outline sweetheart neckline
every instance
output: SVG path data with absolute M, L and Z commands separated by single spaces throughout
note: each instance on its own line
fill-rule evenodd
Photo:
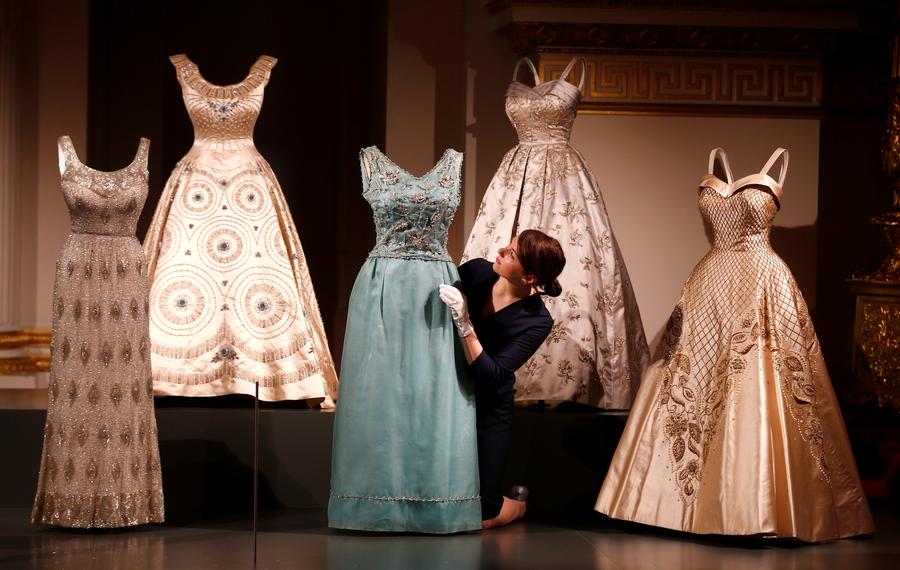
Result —
M 581 93 L 580 89 L 571 83 L 561 78 L 557 78 L 555 79 L 549 80 L 533 86 L 530 86 L 518 80 L 511 80 L 510 86 L 517 84 L 532 92 L 537 92 L 539 87 L 551 84 L 564 84 L 572 89 L 580 95 Z M 542 97 L 545 96 L 547 92 L 538 94 Z
M 719 182 L 726 187 L 732 187 L 736 186 L 740 188 L 739 184 L 755 177 L 762 177 L 770 182 L 770 184 L 764 184 L 769 187 L 773 190 L 773 191 L 780 186 L 768 173 L 761 172 L 759 173 L 753 173 L 746 175 L 739 179 L 728 182 L 724 180 L 712 173 L 707 173 L 701 178 L 701 182 L 707 178 L 711 178 Z M 753 185 L 752 182 L 744 185 L 747 186 Z
M 763 187 L 771 195 L 775 202 L 777 208 L 780 210 L 782 197 L 783 193 L 779 184 L 769 174 L 760 172 L 747 175 L 738 180 L 729 183 L 723 180 L 714 174 L 710 173 L 705 174 L 701 179 L 698 191 L 708 188 L 723 199 L 728 200 L 746 188 L 753 187 Z M 707 180 L 718 182 L 725 189 L 731 189 L 727 193 L 723 193 L 716 186 L 706 183 Z M 759 181 L 752 181 L 756 177 L 760 177 Z

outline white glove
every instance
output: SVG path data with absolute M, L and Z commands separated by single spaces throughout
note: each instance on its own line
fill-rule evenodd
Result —
M 448 306 L 460 337 L 466 337 L 475 331 L 470 320 L 465 296 L 460 290 L 451 285 L 445 284 L 439 285 L 439 294 L 442 301 Z

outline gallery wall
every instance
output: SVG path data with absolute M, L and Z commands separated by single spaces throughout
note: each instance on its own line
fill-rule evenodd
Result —
M 777 146 L 789 149 L 790 157 L 782 207 L 776 218 L 772 233 L 773 246 L 789 265 L 811 309 L 815 308 L 816 238 L 818 179 L 819 120 L 809 119 L 582 115 L 578 118 L 571 142 L 583 155 L 593 170 L 601 187 L 616 237 L 622 250 L 640 308 L 648 340 L 652 345 L 659 336 L 693 267 L 710 249 L 712 236 L 701 217 L 697 202 L 697 183 L 707 169 L 709 151 L 716 147 L 724 147 L 735 179 L 760 170 Z M 777 178 L 779 165 L 775 165 L 773 176 Z
M 86 150 L 87 132 L 88 4 L 86 0 L 44 0 L 35 3 L 18 2 L 20 64 L 23 69 L 18 95 L 20 107 L 19 186 L 19 270 L 17 295 L 20 307 L 20 320 L 23 325 L 49 328 L 51 319 L 51 304 L 56 258 L 69 231 L 68 212 L 59 190 L 59 173 L 57 155 L 57 138 L 63 134 L 69 134 L 78 148 Z
M 637 295 L 648 340 L 655 340 L 665 323 L 693 266 L 709 250 L 710 239 L 697 208 L 696 184 L 706 169 L 709 151 L 719 145 L 727 149 L 734 173 L 758 172 L 777 146 L 789 148 L 791 155 L 785 203 L 777 219 L 772 241 L 777 251 L 788 261 L 809 304 L 814 308 L 816 296 L 816 232 L 818 180 L 819 119 L 772 118 L 767 116 L 745 118 L 650 115 L 616 115 L 580 113 L 573 128 L 572 145 L 582 153 L 598 180 Z M 479 1 L 468 0 L 462 24 L 467 56 L 466 97 L 466 144 L 464 199 L 455 225 L 463 225 L 462 239 L 451 244 L 451 252 L 458 260 L 481 199 L 504 153 L 516 143 L 516 135 L 505 114 L 504 97 L 516 60 L 506 40 L 495 29 L 491 17 Z M 429 69 L 420 74 L 404 73 L 404 82 L 430 82 Z M 406 140 L 415 140 L 412 129 L 406 131 L 388 116 L 388 141 L 393 130 L 409 134 Z M 423 170 L 428 159 L 410 152 L 405 156 Z M 423 136 L 417 148 L 427 147 L 433 157 L 441 151 Z M 391 4 L 399 12 L 412 0 L 394 0 Z M 416 46 L 406 40 L 402 49 L 415 52 Z M 391 36 L 389 50 L 400 40 Z M 430 123 L 426 116 L 419 123 Z

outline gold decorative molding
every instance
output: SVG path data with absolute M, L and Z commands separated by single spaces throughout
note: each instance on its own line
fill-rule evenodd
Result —
M 50 330 L 40 329 L 24 329 L 0 332 L 0 350 L 21 350 L 35 353 L 22 356 L 17 356 L 5 358 L 0 357 L 0 375 L 9 375 L 28 374 L 48 371 L 50 366 L 50 356 L 46 353 L 49 348 L 52 334 Z
M 791 0 L 790 4 L 782 0 L 615 0 L 490 0 L 485 3 L 488 10 L 493 14 L 512 7 L 574 7 L 593 8 L 656 9 L 676 9 L 693 11 L 730 10 L 781 11 L 787 8 L 804 11 L 815 10 L 825 10 L 829 11 L 848 10 L 865 5 L 877 5 L 880 0 Z
M 717 54 L 743 56 L 778 55 L 801 56 L 816 56 L 832 50 L 836 42 L 836 33 L 829 30 L 778 28 L 704 26 L 700 25 L 681 26 L 553 22 L 511 22 L 499 30 L 507 39 L 512 49 L 518 54 L 570 51 L 585 53 L 601 53 L 675 55 Z
M 694 113 L 698 112 L 738 114 L 768 112 L 802 115 L 818 114 L 822 101 L 822 72 L 818 60 L 730 59 L 698 57 L 692 58 L 626 55 L 587 55 L 587 69 L 580 111 L 623 112 Z M 546 81 L 559 76 L 570 58 L 554 55 L 541 58 L 538 67 L 542 80 Z
M 853 278 L 850 282 L 851 289 L 856 295 L 856 315 L 854 329 L 854 342 L 852 363 L 854 376 L 857 382 L 856 390 L 861 394 L 860 400 L 874 398 L 880 406 L 889 406 L 900 411 L 900 284 L 880 284 Z
M 868 280 L 900 283 L 900 32 L 894 42 L 894 57 L 890 98 L 882 150 L 882 164 L 885 172 L 891 180 L 893 189 L 892 206 L 888 211 L 872 219 L 872 223 L 879 227 L 889 249 L 888 255 L 882 262 L 878 270 L 867 276 Z
M 833 105 L 834 84 L 824 82 L 823 64 L 844 45 L 873 45 L 880 42 L 885 29 L 877 24 L 895 17 L 895 6 L 878 0 L 800 0 L 789 2 L 774 0 L 652 0 L 642 3 L 631 0 L 494 0 L 484 3 L 496 31 L 505 36 L 514 54 L 558 61 L 577 54 L 590 58 L 591 68 L 581 110 L 590 113 L 821 117 L 826 86 Z

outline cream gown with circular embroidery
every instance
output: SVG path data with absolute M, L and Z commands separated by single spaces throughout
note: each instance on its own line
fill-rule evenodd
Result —
M 183 55 L 172 56 L 188 113 L 195 129 L 195 143 L 169 177 L 145 240 L 150 282 L 150 332 L 155 392 L 159 395 L 210 396 L 233 393 L 254 394 L 258 383 L 260 400 L 308 399 L 322 402 L 323 407 L 330 407 L 337 393 L 337 378 L 303 251 L 282 191 L 269 164 L 258 152 L 251 137 L 263 101 L 263 92 L 276 59 L 260 56 L 245 80 L 231 86 L 213 86 L 201 76 L 196 65 Z

